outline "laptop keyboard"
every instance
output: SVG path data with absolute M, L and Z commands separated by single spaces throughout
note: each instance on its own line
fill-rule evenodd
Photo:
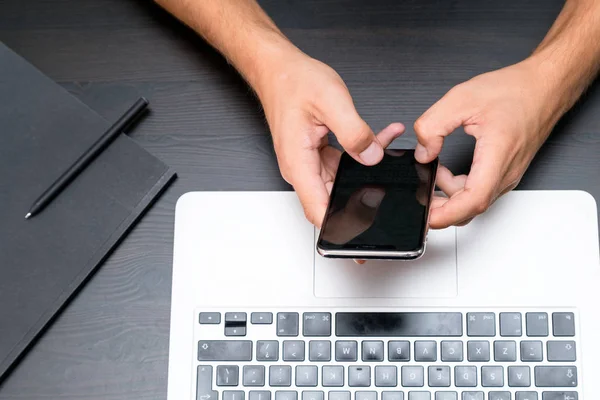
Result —
M 325 311 L 279 310 L 198 310 L 195 316 L 195 384 L 196 400 L 579 400 L 578 357 L 576 313 L 568 311 L 556 311 L 432 312 Z

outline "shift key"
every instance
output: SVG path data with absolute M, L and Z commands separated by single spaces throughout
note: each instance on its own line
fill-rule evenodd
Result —
M 252 361 L 252 342 L 248 340 L 239 341 L 229 340 L 204 340 L 198 342 L 198 361 Z
M 573 366 L 537 366 L 535 369 L 535 383 L 537 387 L 577 387 L 577 367 Z

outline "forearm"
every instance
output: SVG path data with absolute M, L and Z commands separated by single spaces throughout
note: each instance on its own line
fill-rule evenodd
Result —
M 154 0 L 160 5 L 199 34 L 222 54 L 242 75 L 255 90 L 260 90 L 262 80 L 271 73 L 278 60 L 300 52 L 284 35 L 261 8 L 255 0 Z
M 559 16 L 542 42 L 529 58 L 537 65 L 541 78 L 545 79 L 550 96 L 556 96 L 555 112 L 560 115 L 570 109 L 584 91 L 597 75 L 600 68 L 600 0 L 568 0 Z

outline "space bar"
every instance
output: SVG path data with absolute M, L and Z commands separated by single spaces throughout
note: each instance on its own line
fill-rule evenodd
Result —
M 336 317 L 336 336 L 369 336 L 396 337 L 421 336 L 425 337 L 432 336 L 462 336 L 463 329 L 462 314 L 458 312 L 389 312 L 381 313 L 359 312 L 337 312 Z

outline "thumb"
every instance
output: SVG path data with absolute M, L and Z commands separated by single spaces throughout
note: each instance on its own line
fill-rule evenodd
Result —
M 465 105 L 463 101 L 459 90 L 455 87 L 426 111 L 415 123 L 414 127 L 418 142 L 415 152 L 415 157 L 419 163 L 427 163 L 432 161 L 438 156 L 442 149 L 444 138 L 450 134 L 464 123 L 466 114 Z
M 349 92 L 344 87 L 340 90 L 335 90 L 332 95 L 323 97 L 321 103 L 326 105 L 322 110 L 322 122 L 333 132 L 341 146 L 345 149 L 346 152 L 359 162 L 365 165 L 376 165 L 383 157 L 383 148 L 366 122 L 361 118 L 356 110 Z

